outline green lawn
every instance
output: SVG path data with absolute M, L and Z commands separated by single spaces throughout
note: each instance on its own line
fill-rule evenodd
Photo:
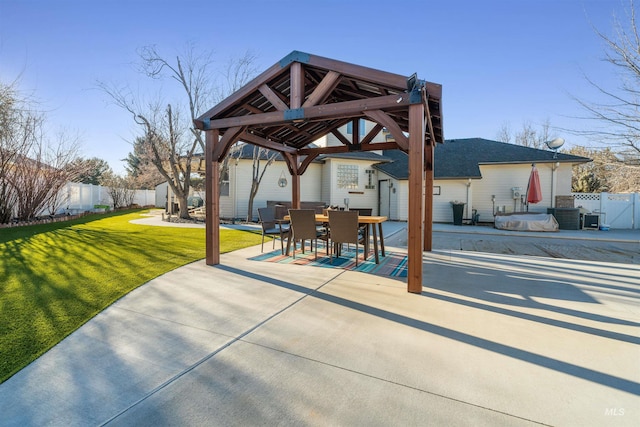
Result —
M 128 223 L 133 219 L 139 218 L 141 211 L 129 211 L 100 215 L 93 215 L 69 222 L 0 229 L 0 383 L 35 359 L 102 310 L 127 293 L 161 274 L 205 257 L 205 229 L 144 226 Z M 221 252 L 227 252 L 260 243 L 260 234 L 235 230 L 221 230 Z

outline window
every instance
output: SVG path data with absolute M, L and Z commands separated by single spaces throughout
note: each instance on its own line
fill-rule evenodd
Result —
M 358 181 L 359 169 L 357 165 L 343 165 L 338 165 L 337 172 L 337 182 L 338 188 L 349 189 L 358 189 Z
M 365 137 L 365 120 L 361 118 L 360 120 L 359 118 L 359 136 L 363 137 L 364 135 Z M 347 123 L 347 134 L 353 134 L 353 122 L 351 121 Z
M 220 184 L 220 196 L 229 196 L 230 192 L 229 174 L 229 170 L 225 170 L 222 176 L 222 178 Z

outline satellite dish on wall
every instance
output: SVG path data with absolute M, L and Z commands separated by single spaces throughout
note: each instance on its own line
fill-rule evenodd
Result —
M 555 138 L 555 139 L 545 142 L 549 149 L 555 150 L 559 149 L 564 143 L 566 141 L 562 138 Z

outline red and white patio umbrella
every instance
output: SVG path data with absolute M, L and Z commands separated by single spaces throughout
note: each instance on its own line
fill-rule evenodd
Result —
M 528 208 L 528 204 L 531 203 L 535 204 L 540 202 L 542 199 L 542 192 L 540 182 L 539 174 L 534 162 L 534 164 L 532 164 L 532 168 L 527 188 L 527 210 Z

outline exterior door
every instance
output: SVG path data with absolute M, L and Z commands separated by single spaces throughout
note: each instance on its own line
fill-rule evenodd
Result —
M 390 192 L 391 190 L 389 186 L 390 181 L 386 179 L 384 180 L 379 180 L 378 183 L 379 194 L 378 198 L 379 202 L 379 207 L 378 211 L 380 216 L 386 216 L 390 218 Z

